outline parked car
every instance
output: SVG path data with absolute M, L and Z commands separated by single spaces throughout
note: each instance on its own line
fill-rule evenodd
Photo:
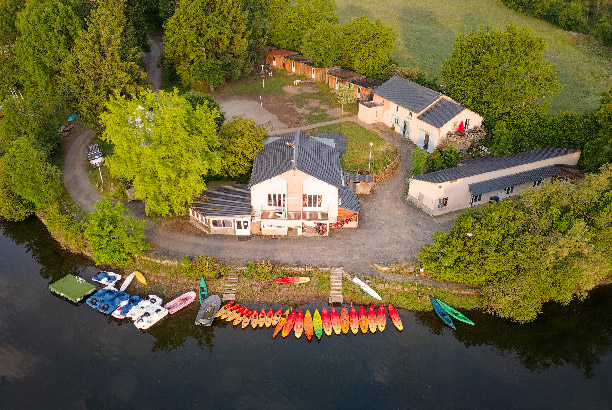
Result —
M 96 168 L 102 165 L 103 161 L 103 156 L 98 144 L 93 144 L 88 147 L 87 156 L 90 163 L 94 168 Z

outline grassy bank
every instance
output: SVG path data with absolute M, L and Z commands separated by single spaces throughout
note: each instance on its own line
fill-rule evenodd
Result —
M 366 14 L 369 18 L 378 18 L 385 23 L 393 25 L 398 36 L 394 58 L 403 64 L 419 68 L 431 76 L 438 75 L 443 61 L 449 57 L 457 34 L 470 32 L 482 25 L 497 28 L 504 28 L 509 24 L 532 27 L 536 35 L 542 36 L 549 47 L 544 56 L 555 65 L 564 88 L 552 103 L 553 111 L 571 110 L 584 111 L 596 108 L 599 104 L 599 94 L 610 89 L 612 85 L 612 58 L 601 50 L 595 50 L 586 43 L 583 36 L 561 30 L 545 22 L 521 14 L 508 8 L 497 0 L 453 0 L 426 2 L 415 0 L 386 0 L 384 4 L 363 0 L 336 0 L 336 6 L 341 21 Z

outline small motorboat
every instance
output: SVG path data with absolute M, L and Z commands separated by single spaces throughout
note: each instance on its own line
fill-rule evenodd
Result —
M 303 332 L 304 328 L 304 318 L 303 313 L 300 309 L 296 315 L 294 326 L 295 337 L 299 339 L 301 336 Z
M 131 283 L 135 275 L 135 272 L 133 272 L 127 276 L 122 284 L 119 289 L 121 291 L 125 291 L 127 288 Z
M 189 291 L 169 302 L 164 306 L 169 312 L 171 315 L 175 313 L 184 308 L 193 302 L 197 296 L 195 291 Z
M 296 316 L 296 313 L 293 309 L 287 318 L 283 327 L 282 334 L 283 338 L 287 337 L 293 328 Z
M 343 334 L 347 334 L 349 330 L 350 326 L 350 323 L 348 310 L 346 306 L 343 306 L 341 312 L 340 319 L 341 325 L 341 329 Z
M 110 315 L 115 318 L 120 320 L 125 319 L 127 314 L 131 308 L 137 305 L 142 299 L 141 297 L 136 295 L 132 295 L 128 300 L 121 302 L 117 308 Z
M 313 316 L 313 323 L 314 333 L 319 340 L 320 340 L 323 332 L 322 331 L 322 318 L 317 308 Z
M 86 304 L 94 309 L 98 309 L 98 305 L 102 302 L 103 303 L 106 299 L 110 297 L 114 297 L 116 289 L 109 288 L 105 288 L 97 291 L 91 296 L 86 300 Z
M 375 333 L 377 328 L 378 320 L 375 308 L 371 305 L 370 306 L 368 310 L 368 319 L 369 329 L 371 333 Z
M 368 319 L 367 314 L 364 307 L 360 305 L 359 312 L 359 325 L 362 332 L 362 333 L 366 334 L 368 330 Z
M 356 335 L 358 333 L 359 329 L 359 320 L 357 312 L 355 306 L 351 306 L 350 315 L 350 325 L 352 333 Z
M 313 330 L 314 332 L 313 325 L 313 320 L 311 314 L 309 310 L 307 310 L 303 320 L 304 330 L 305 335 L 308 341 L 310 341 L 313 335 Z
M 219 309 L 221 304 L 221 298 L 217 295 L 212 295 L 204 300 L 196 317 L 195 324 L 198 325 L 210 326 L 214 320 Z
M 456 330 L 456 328 L 450 316 L 435 299 L 431 296 L 430 297 L 430 301 L 435 312 L 441 320 L 454 330 Z
M 273 335 L 273 340 L 277 335 L 281 330 L 282 330 L 287 319 L 287 317 L 289 313 L 288 309 L 283 316 L 281 316 L 276 325 Z
M 388 308 L 389 315 L 393 324 L 400 331 L 404 330 L 403 329 L 403 325 L 401 319 L 392 304 L 389 303 Z
M 272 319 L 272 323 L 271 324 L 272 326 L 276 326 L 280 320 L 283 312 L 281 307 L 276 312 Z
M 383 305 L 381 304 L 378 309 L 377 315 L 378 323 L 378 328 L 380 332 L 384 331 L 386 327 L 386 314 Z
M 275 279 L 276 282 L 280 284 L 301 284 L 306 283 L 310 281 L 310 277 L 281 277 L 283 278 L 279 278 Z
M 121 279 L 122 276 L 113 272 L 100 271 L 100 272 L 93 276 L 92 280 L 101 284 L 105 286 L 113 286 L 117 281 Z
M 331 336 L 332 332 L 331 320 L 326 308 L 322 308 L 322 324 L 324 331 L 327 336 Z
M 265 319 L 265 325 L 268 329 L 272 324 L 274 314 L 272 308 L 270 308 Z
M 354 276 L 353 282 L 357 284 L 367 293 L 374 298 L 380 301 L 382 300 L 382 299 L 378 293 L 374 291 L 371 287 L 358 278 Z
M 147 308 L 141 316 L 135 321 L 135 325 L 138 329 L 142 330 L 146 330 L 155 324 L 169 314 L 168 310 L 163 307 L 159 305 L 154 305 Z
M 341 333 L 341 326 L 340 319 L 337 312 L 335 307 L 331 307 L 330 309 L 331 313 L 330 315 L 332 327 L 336 335 L 340 335 Z
M 438 299 L 435 299 L 439 304 L 449 315 L 458 320 L 473 326 L 474 324 L 475 323 L 460 312 Z
M 162 302 L 162 299 L 155 295 L 148 295 L 143 298 L 140 303 L 130 309 L 126 315 L 126 317 L 135 321 L 144 313 L 146 309 L 152 306 L 161 306 Z
M 121 302 L 126 301 L 130 298 L 130 295 L 125 292 L 119 291 L 115 291 L 114 296 L 108 298 L 104 301 L 98 304 L 98 311 L 104 314 L 109 315 L 118 307 Z

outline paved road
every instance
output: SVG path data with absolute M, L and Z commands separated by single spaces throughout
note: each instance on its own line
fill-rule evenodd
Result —
M 399 171 L 387 182 L 376 186 L 373 196 L 360 198 L 360 225 L 358 229 L 332 230 L 330 237 L 307 238 L 272 238 L 257 236 L 249 237 L 245 240 L 230 236 L 180 233 L 164 227 L 151 219 L 146 228 L 147 239 L 152 245 L 158 257 L 180 258 L 184 256 L 209 255 L 225 261 L 244 263 L 250 260 L 267 259 L 286 264 L 300 266 L 343 266 L 351 273 L 370 276 L 377 275 L 370 263 L 385 265 L 396 263 L 406 264 L 415 261 L 418 250 L 429 241 L 432 234 L 438 231 L 449 231 L 455 219 L 455 214 L 434 218 L 430 217 L 405 200 L 405 175 L 410 166 L 410 143 L 397 134 L 388 132 L 382 136 L 396 146 L 403 160 Z M 70 135 L 64 164 L 64 182 L 68 191 L 79 205 L 89 212 L 93 211 L 93 204 L 101 197 L 89 183 L 86 173 L 86 148 L 94 135 L 83 127 L 77 127 Z M 130 204 L 129 208 L 137 215 L 143 215 L 143 204 Z

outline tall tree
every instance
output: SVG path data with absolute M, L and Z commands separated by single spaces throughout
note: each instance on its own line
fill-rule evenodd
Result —
M 0 156 L 0 217 L 12 221 L 19 221 L 23 220 L 36 211 L 34 204 L 26 201 L 14 192 L 11 187 L 11 182 L 9 176 L 6 171 L 4 163 L 4 158 Z
M 460 34 L 457 38 L 450 58 L 443 63 L 441 76 L 445 83 L 447 94 L 491 121 L 504 120 L 510 123 L 524 113 L 539 113 L 548 111 L 550 97 L 554 96 L 560 88 L 554 65 L 544 60 L 543 53 L 547 46 L 542 38 L 534 35 L 529 28 L 519 28 L 510 24 L 505 31 L 489 28 L 482 28 L 468 35 Z
M 219 169 L 219 162 L 217 128 L 215 121 L 219 114 L 207 106 L 198 106 L 194 109 L 186 99 L 179 97 L 176 91 L 172 93 L 160 92 L 156 94 L 149 90 L 143 90 L 132 100 L 118 94 L 110 98 L 106 111 L 100 117 L 105 130 L 102 139 L 115 145 L 113 155 L 108 158 L 108 163 L 111 173 L 116 177 L 132 181 L 137 197 L 144 200 L 147 214 L 164 216 L 172 214 L 184 214 L 186 204 L 190 203 L 194 195 L 201 193 L 207 187 L 201 177 L 210 173 L 216 173 Z
M 21 75 L 21 81 L 25 87 L 26 91 L 43 98 L 56 98 L 59 94 L 58 86 L 63 62 L 70 52 L 80 27 L 80 21 L 71 8 L 59 0 L 29 0 L 26 5 L 25 9 L 18 14 L 17 25 L 19 36 L 15 44 L 15 51 Z
M 340 59 L 340 64 L 352 68 L 353 70 L 366 76 L 377 77 L 383 74 L 385 69 L 389 64 L 392 52 L 395 50 L 395 42 L 397 37 L 392 26 L 389 26 L 377 19 L 373 21 L 364 16 L 356 18 L 353 18 L 350 23 L 346 23 L 342 25 L 342 43 Z
M 250 173 L 254 159 L 257 154 L 263 147 L 263 140 L 267 137 L 267 133 L 262 127 L 257 125 L 253 119 L 244 119 L 241 117 L 235 118 L 223 125 L 218 133 L 221 141 L 222 173 L 232 178 L 246 175 Z
M 344 106 L 354 102 L 356 98 L 353 85 L 349 83 L 344 83 L 339 85 L 335 91 L 336 98 L 341 106 L 341 115 L 344 116 Z
M 319 22 L 304 33 L 302 44 L 299 50 L 303 55 L 307 56 L 328 67 L 338 63 L 341 50 L 341 26 L 335 22 L 325 20 Z
M 186 99 L 192 106 L 195 111 L 198 105 L 207 105 L 209 109 L 218 111 L 219 115 L 215 120 L 218 129 L 222 126 L 225 121 L 225 115 L 220 106 L 216 101 L 210 94 L 206 94 L 193 90 L 183 93 L 182 97 Z
M 23 0 L 0 0 L 0 16 L 3 16 L 0 20 L 0 45 L 9 45 L 14 43 L 18 35 L 17 28 L 15 24 L 18 12 L 24 7 L 25 1 Z
M 126 0 L 100 0 L 98 7 L 93 11 L 86 30 L 81 30 L 75 44 L 74 49 L 67 61 L 65 78 L 67 87 L 75 97 L 78 108 L 82 117 L 90 125 L 97 126 L 98 118 L 111 94 L 118 92 L 122 95 L 134 95 L 139 87 L 144 84 L 146 74 L 137 63 L 140 59 L 138 50 L 124 41 L 126 28 L 128 24 L 125 13 Z
M 179 0 L 174 15 L 165 23 L 164 48 L 164 59 L 175 67 L 184 85 L 201 85 L 214 87 L 221 84 L 226 78 L 235 79 L 249 72 L 252 68 L 252 63 L 249 59 L 248 46 L 248 39 L 250 34 L 247 28 L 247 13 L 243 10 L 241 0 Z

